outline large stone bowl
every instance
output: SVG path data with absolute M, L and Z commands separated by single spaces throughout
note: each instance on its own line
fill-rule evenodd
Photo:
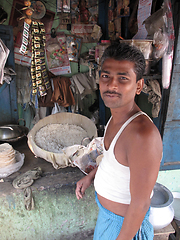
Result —
M 94 123 L 88 118 L 82 115 L 73 113 L 65 112 L 61 113 L 57 113 L 46 117 L 37 122 L 27 135 L 28 139 L 28 145 L 30 149 L 36 156 L 44 159 L 49 162 L 51 162 L 53 166 L 55 169 L 62 168 L 69 166 L 73 165 L 72 164 L 69 159 L 64 152 L 60 153 L 56 153 L 47 151 L 41 148 L 36 144 L 35 139 L 36 132 L 41 128 L 51 123 L 52 124 L 57 124 L 57 123 L 61 124 L 65 123 L 72 124 L 82 127 L 83 129 L 87 131 L 88 137 L 91 139 L 97 137 L 97 129 Z M 69 132 L 67 132 L 67 134 L 72 134 Z

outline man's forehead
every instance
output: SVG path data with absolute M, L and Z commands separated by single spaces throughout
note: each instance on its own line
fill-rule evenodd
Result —
M 116 72 L 117 76 L 118 75 L 130 76 L 130 75 L 129 71 L 125 71 L 121 70 L 118 69 Z M 102 69 L 101 72 L 104 73 L 110 74 L 111 72 L 111 70 L 107 69 Z
M 133 64 L 134 66 L 135 63 L 129 60 L 125 59 L 120 59 L 122 58 L 118 59 L 111 57 L 109 57 L 105 59 L 103 63 L 104 66 L 104 63 L 111 62 L 109 61 L 114 61 L 118 63 L 123 63 L 121 62 L 126 63 Z
M 134 72 L 135 63 L 131 62 L 133 61 L 123 60 L 118 60 L 111 58 L 107 58 L 103 63 L 101 69 L 101 71 L 107 71 L 109 69 L 113 68 L 117 68 L 117 72 L 119 68 L 120 73 L 121 71 L 122 73 L 122 68 L 124 73 L 124 71 L 127 72 L 128 72 L 129 69 L 132 69 Z

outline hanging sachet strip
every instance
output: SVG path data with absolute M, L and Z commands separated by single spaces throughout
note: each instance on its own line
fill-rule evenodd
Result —
M 31 33 L 32 37 L 32 49 L 31 68 L 32 85 L 33 87 L 32 94 L 35 95 L 38 90 L 41 96 L 47 95 L 46 90 L 50 89 L 50 84 L 46 68 L 45 59 L 45 48 L 44 50 L 45 44 L 45 39 L 46 41 L 45 35 L 45 31 L 44 24 L 40 22 L 34 21 L 32 21 Z
M 23 34 L 22 43 L 19 51 L 20 53 L 25 54 L 27 50 L 28 43 L 29 33 L 30 25 L 25 22 L 24 23 Z

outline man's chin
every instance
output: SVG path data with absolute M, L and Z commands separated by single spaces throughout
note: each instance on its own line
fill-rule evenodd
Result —
M 104 103 L 107 108 L 111 108 L 111 109 L 119 107 L 117 105 L 117 102 L 113 102 L 115 103 L 111 102 L 111 103 L 104 101 Z

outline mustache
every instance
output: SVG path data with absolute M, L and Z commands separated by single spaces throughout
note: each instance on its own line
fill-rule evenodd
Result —
M 121 96 L 121 94 L 114 91 L 106 91 L 102 94 L 112 94 L 116 95 Z

